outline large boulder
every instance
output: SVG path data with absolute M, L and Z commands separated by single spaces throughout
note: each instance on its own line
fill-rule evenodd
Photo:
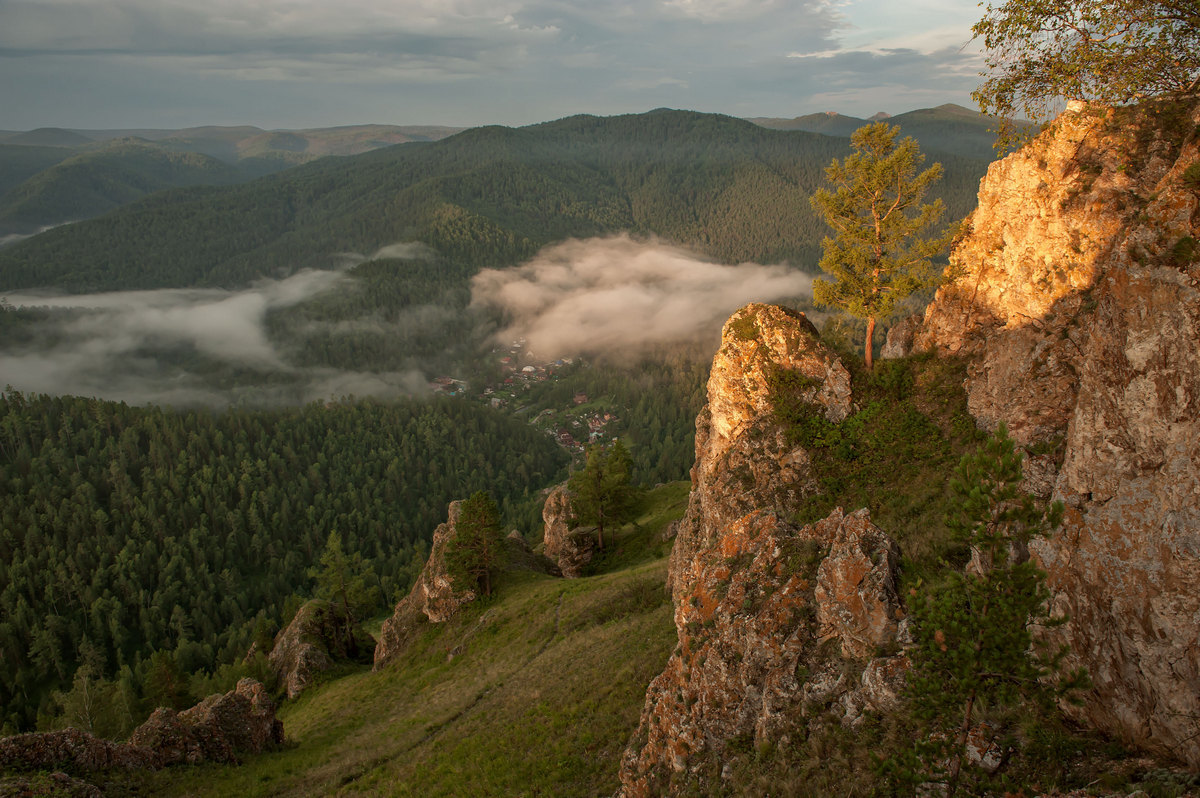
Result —
M 478 598 L 474 589 L 459 587 L 450 576 L 445 561 L 446 544 L 454 537 L 461 506 L 460 500 L 450 503 L 447 522 L 438 526 L 434 533 L 429 558 L 409 593 L 396 606 L 392 615 L 384 623 L 374 653 L 374 668 L 378 670 L 404 654 L 412 643 L 424 623 L 442 623 L 452 619 L 464 606 Z M 520 534 L 510 534 L 506 539 L 506 569 L 527 571 L 561 577 L 559 569 L 548 557 L 532 552 Z
M 0 769 L 43 770 L 64 769 L 81 773 L 113 769 L 157 769 L 161 763 L 158 754 L 150 748 L 134 744 L 121 744 L 97 738 L 87 732 L 72 728 L 57 731 L 30 733 L 0 738 Z
M 462 502 L 454 501 L 449 505 L 447 522 L 438 526 L 434 533 L 429 558 L 409 593 L 397 605 L 392 615 L 384 622 L 374 654 L 374 668 L 379 669 L 404 653 L 411 643 L 420 624 L 427 622 L 442 623 L 452 618 L 459 608 L 477 598 L 475 591 L 469 588 L 459 589 L 449 575 L 445 561 L 445 548 L 449 540 L 453 538 Z
M 234 690 L 224 694 L 214 694 L 193 707 L 180 712 L 165 708 L 158 708 L 145 723 L 135 729 L 130 739 L 132 745 L 153 750 L 158 754 L 163 765 L 209 762 L 237 762 L 239 754 L 259 753 L 284 741 L 282 722 L 275 718 L 275 706 L 263 685 L 253 679 L 245 678 L 238 682 Z
M 707 387 L 707 402 L 697 417 L 692 485 L 688 508 L 679 525 L 671 558 L 670 581 L 677 599 L 692 577 L 688 571 L 696 553 L 713 544 L 723 528 L 757 509 L 784 510 L 817 488 L 807 451 L 791 444 L 774 414 L 775 386 L 786 383 L 798 400 L 810 403 L 830 421 L 841 422 L 851 411 L 850 374 L 835 354 L 820 342 L 818 332 L 803 314 L 772 305 L 749 304 L 732 315 L 723 328 L 721 346 L 715 355 Z
M 65 769 L 77 773 L 111 770 L 157 769 L 164 766 L 208 762 L 236 762 L 239 754 L 259 753 L 284 741 L 282 722 L 275 717 L 275 706 L 263 685 L 253 679 L 243 678 L 229 694 L 211 696 L 192 708 L 182 712 L 160 707 L 132 733 L 129 743 L 114 743 L 73 728 L 58 731 L 24 734 L 0 739 L 0 769 L 37 770 Z
M 1030 145 L 992 166 L 980 189 L 980 205 L 969 221 L 970 230 L 950 256 L 957 277 L 940 290 L 927 312 L 918 345 L 969 357 L 968 407 L 985 428 L 1005 422 L 1017 440 L 1031 447 L 1026 469 L 1030 490 L 1068 503 L 1066 523 L 1052 537 L 1032 547 L 1047 573 L 1056 610 L 1070 617 L 1051 637 L 1070 646 L 1069 665 L 1086 667 L 1095 683 L 1081 706 L 1067 709 L 1079 718 L 1132 744 L 1200 766 L 1200 450 L 1200 186 L 1200 140 L 1189 134 L 1200 121 L 1200 106 L 1161 105 L 1113 110 L 1077 105 Z
M 726 527 L 715 545 L 697 554 L 693 578 L 675 606 L 679 645 L 663 672 L 651 683 L 637 734 L 623 756 L 621 774 L 623 796 L 672 795 L 711 763 L 720 761 L 727 746 L 735 740 L 786 746 L 799 725 L 830 713 L 852 726 L 869 710 L 886 711 L 895 707 L 907 661 L 891 654 L 901 632 L 902 609 L 895 588 L 898 553 L 896 544 L 871 523 L 866 509 L 845 516 L 840 509 L 816 524 L 797 529 L 769 511 L 752 512 Z M 702 792 L 717 785 L 698 785 Z

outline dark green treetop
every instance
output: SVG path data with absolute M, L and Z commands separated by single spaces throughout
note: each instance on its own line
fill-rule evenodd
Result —
M 378 605 L 381 599 L 381 592 L 373 567 L 359 552 L 349 555 L 343 550 L 341 534 L 336 530 L 332 530 L 318 564 L 309 570 L 309 574 L 316 582 L 316 597 L 329 600 L 335 609 L 335 615 L 342 618 L 341 629 L 347 650 L 353 657 L 359 652 L 353 629 L 361 619 L 368 616 Z
M 487 491 L 478 491 L 461 503 L 454 534 L 447 542 L 444 556 L 447 569 L 453 581 L 461 587 L 476 589 L 484 596 L 491 596 L 493 589 L 493 572 L 504 564 L 507 552 L 496 503 Z
M 619 524 L 628 521 L 636 501 L 637 492 L 630 480 L 632 461 L 628 450 L 618 438 L 608 449 L 598 445 L 588 448 L 585 468 L 571 475 L 568 486 L 572 493 L 572 508 L 578 523 L 597 526 L 597 546 L 603 551 L 605 541 L 604 530 L 606 525 Z

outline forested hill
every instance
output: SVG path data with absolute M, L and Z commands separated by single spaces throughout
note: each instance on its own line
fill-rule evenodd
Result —
M 433 143 L 413 143 L 346 158 L 329 158 L 237 186 L 189 188 L 158 193 L 100 218 L 49 231 L 0 252 L 0 290 L 48 286 L 74 291 L 206 285 L 232 286 L 305 266 L 330 267 L 337 252 L 370 252 L 399 241 L 422 241 L 445 259 L 474 268 L 515 264 L 557 239 L 625 231 L 655 235 L 696 247 L 725 262 L 790 260 L 800 265 L 815 264 L 825 229 L 807 203 L 830 160 L 848 153 L 848 141 L 804 132 L 771 130 L 731 117 L 660 109 L 645 114 L 609 117 L 578 116 L 524 128 L 479 127 Z M 929 160 L 943 162 L 947 174 L 939 188 L 955 218 L 967 213 L 988 160 L 928 152 Z
M 42 227 L 96 216 L 153 192 L 181 186 L 237 183 L 257 175 L 203 154 L 191 152 L 174 152 L 135 138 L 113 141 L 102 148 L 89 150 L 71 156 L 40 171 L 0 196 L 0 234 L 29 231 Z M 26 149 L 8 147 L 20 154 Z

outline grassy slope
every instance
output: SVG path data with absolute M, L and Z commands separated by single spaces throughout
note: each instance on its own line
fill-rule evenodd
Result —
M 443 625 L 430 625 L 402 663 L 378 673 L 359 670 L 328 681 L 280 708 L 290 744 L 283 750 L 248 758 L 241 767 L 208 766 L 169 769 L 110 786 L 111 794 L 220 796 L 391 795 L 594 795 L 614 792 L 620 755 L 637 724 L 648 682 L 661 671 L 676 641 L 670 602 L 664 586 L 668 545 L 660 540 L 664 525 L 683 514 L 689 484 L 674 483 L 652 491 L 636 524 L 625 527 L 598 575 L 569 581 L 530 574 L 512 576 L 493 598 Z

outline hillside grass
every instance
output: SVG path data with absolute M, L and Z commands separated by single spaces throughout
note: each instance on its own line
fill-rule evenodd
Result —
M 404 660 L 377 673 L 363 669 L 326 681 L 279 709 L 289 743 L 281 750 L 248 757 L 240 767 L 213 765 L 173 768 L 105 786 L 111 795 L 266 796 L 385 795 L 405 796 L 520 795 L 588 796 L 615 792 L 621 753 L 637 725 L 649 681 L 660 673 L 677 641 L 665 584 L 667 543 L 661 540 L 666 525 L 683 514 L 688 483 L 672 483 L 648 492 L 639 517 L 616 535 L 604 572 L 572 581 L 529 573 L 509 574 L 491 600 L 476 604 L 446 624 L 429 624 Z

